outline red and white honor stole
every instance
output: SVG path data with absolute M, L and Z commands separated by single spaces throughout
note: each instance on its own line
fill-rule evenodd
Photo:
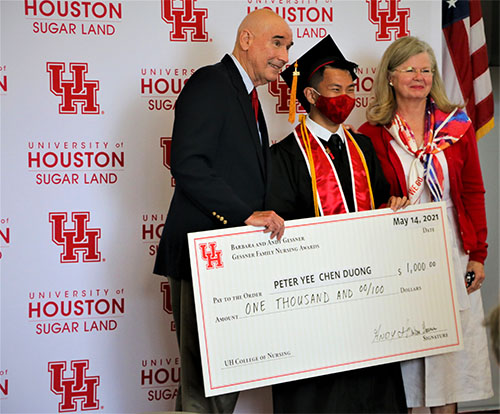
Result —
M 331 158 L 317 137 L 300 122 L 293 133 L 301 150 L 311 176 L 313 191 L 318 201 L 319 216 L 345 213 L 349 211 L 346 202 L 343 190 L 339 182 L 338 175 Z M 356 211 L 362 211 L 374 209 L 374 205 L 368 169 L 363 153 L 350 133 L 343 127 L 347 139 L 347 146 L 350 163 L 349 167 L 351 174 Z

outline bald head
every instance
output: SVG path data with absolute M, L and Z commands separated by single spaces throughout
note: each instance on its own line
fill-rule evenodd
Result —
M 286 23 L 279 15 L 272 11 L 268 9 L 257 9 L 246 16 L 242 21 L 238 29 L 237 34 L 235 45 L 235 48 L 237 48 L 239 43 L 239 38 L 243 31 L 247 30 L 255 34 L 259 33 L 263 30 L 270 25 L 280 23 L 286 25 Z
M 281 69 L 288 61 L 288 49 L 293 45 L 293 38 L 291 30 L 285 20 L 271 10 L 265 9 L 258 9 L 249 14 L 244 18 L 239 27 L 235 44 L 233 54 L 241 64 L 252 80 L 255 86 L 261 85 L 276 79 Z

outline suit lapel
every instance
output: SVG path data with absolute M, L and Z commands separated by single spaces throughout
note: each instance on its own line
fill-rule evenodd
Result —
M 264 117 L 259 104 L 259 120 L 262 138 L 263 141 L 261 145 L 251 101 L 248 94 L 238 69 L 229 55 L 225 55 L 222 61 L 228 71 L 232 83 L 237 93 L 237 97 L 245 117 L 248 128 L 251 133 L 252 142 L 258 158 L 261 171 L 264 177 L 267 178 L 265 165 L 264 154 L 268 148 L 268 135 Z

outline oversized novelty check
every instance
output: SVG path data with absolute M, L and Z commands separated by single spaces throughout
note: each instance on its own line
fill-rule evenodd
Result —
M 260 229 L 250 226 L 189 234 L 189 240 L 194 292 L 206 395 L 210 396 L 330 373 L 459 350 L 463 347 L 453 275 L 452 260 L 447 238 L 446 206 L 443 202 L 410 207 L 396 213 L 389 209 L 291 221 L 286 222 L 286 231 L 281 241 L 273 240 Z

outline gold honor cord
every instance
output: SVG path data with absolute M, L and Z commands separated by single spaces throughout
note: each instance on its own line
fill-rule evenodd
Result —
M 347 129 L 342 125 L 344 131 L 350 140 L 354 145 L 361 159 L 366 175 L 367 178 L 369 191 L 371 207 L 372 209 L 376 209 L 375 208 L 373 193 L 371 183 L 370 175 L 369 172 L 364 155 L 359 147 L 357 143 Z
M 317 183 L 314 164 L 311 147 L 309 135 L 305 122 L 306 118 L 305 115 L 300 115 L 299 118 L 301 134 L 304 145 L 308 159 L 310 168 L 312 189 L 314 207 L 315 213 L 315 218 L 320 216 L 319 212 L 317 187 Z

